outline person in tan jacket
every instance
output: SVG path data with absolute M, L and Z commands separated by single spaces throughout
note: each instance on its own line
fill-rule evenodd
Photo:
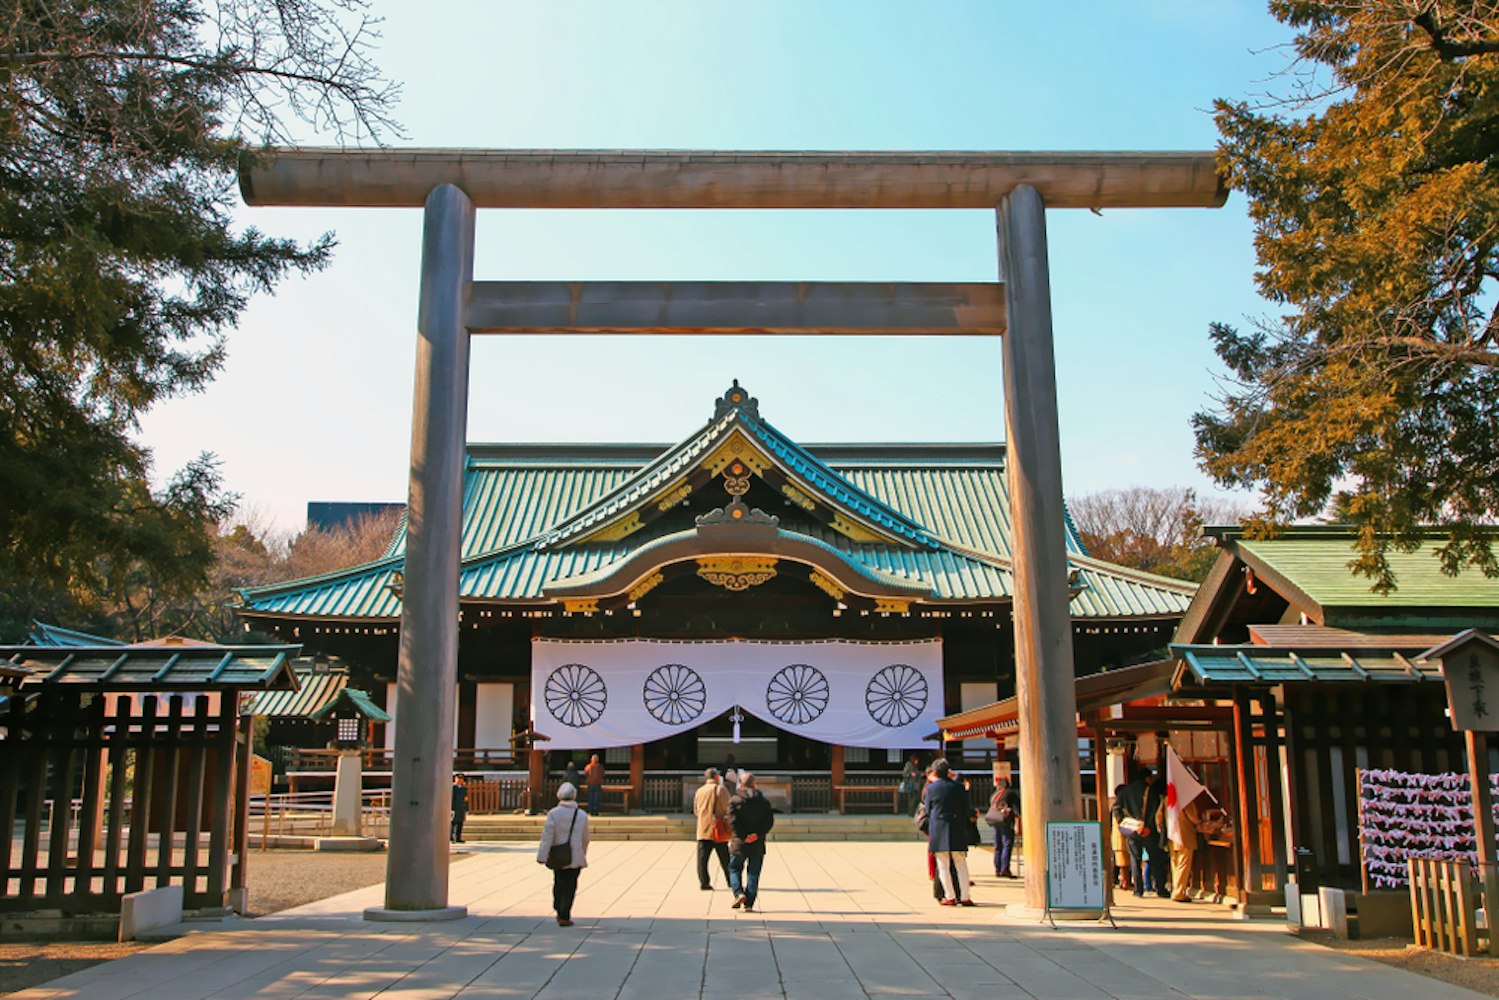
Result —
M 1171 871 L 1171 899 L 1176 902 L 1191 903 L 1191 885 L 1200 819 L 1199 803 L 1202 798 L 1200 794 L 1179 811 L 1178 820 L 1180 840 L 1169 840 Z M 1168 839 L 1168 805 L 1163 801 L 1158 812 L 1157 820 L 1163 841 Z
M 729 875 L 729 856 L 726 829 L 730 798 L 716 769 L 710 768 L 705 771 L 703 784 L 694 795 L 694 812 L 696 819 L 697 857 L 697 872 L 702 890 L 713 890 L 707 862 L 711 854 L 716 852 L 727 883 Z

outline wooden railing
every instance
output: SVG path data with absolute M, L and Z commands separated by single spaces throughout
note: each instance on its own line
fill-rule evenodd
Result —
M 270 836 L 331 836 L 333 824 L 333 791 L 280 793 L 268 795 L 252 795 L 249 800 L 248 827 L 252 840 L 258 837 L 262 851 L 267 848 Z M 389 829 L 390 790 L 380 789 L 363 791 L 361 806 L 361 835 L 373 837 L 387 837 Z
M 792 781 L 792 807 L 795 812 L 828 812 L 832 807 L 831 781 L 829 777 L 813 775 L 794 775 Z
M 468 798 L 470 814 L 496 814 L 523 811 L 529 807 L 529 781 L 525 776 L 518 777 L 476 778 L 468 780 Z
M 1499 954 L 1499 935 L 1494 934 L 1492 905 L 1499 903 L 1499 876 L 1490 871 L 1482 883 L 1474 876 L 1472 868 L 1466 861 L 1452 861 L 1421 857 L 1409 857 L 1407 863 L 1414 933 L 1416 945 L 1466 957 L 1482 954 Z M 1484 908 L 1489 917 L 1485 926 L 1480 926 L 1477 915 L 1480 908 Z
M 453 768 L 457 771 L 480 771 L 496 769 L 509 769 L 517 766 L 517 754 L 510 748 L 459 748 L 454 750 Z M 291 771 L 335 771 L 339 756 L 345 751 L 323 748 L 289 748 L 286 752 L 286 770 Z M 365 748 L 361 751 L 364 771 L 391 771 L 393 750 L 389 748 Z

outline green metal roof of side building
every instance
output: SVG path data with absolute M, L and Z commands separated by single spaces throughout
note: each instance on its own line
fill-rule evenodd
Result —
M 1396 607 L 1425 606 L 1464 607 L 1499 607 L 1499 577 L 1487 577 L 1479 570 L 1469 568 L 1454 576 L 1443 573 L 1437 553 L 1441 543 L 1431 540 L 1412 552 L 1389 551 L 1386 555 L 1396 578 L 1396 589 L 1386 594 L 1373 591 L 1371 578 L 1354 574 L 1348 566 L 1358 555 L 1351 533 L 1344 529 L 1320 533 L 1299 533 L 1294 530 L 1274 540 L 1237 539 L 1237 549 L 1266 563 L 1319 606 Z

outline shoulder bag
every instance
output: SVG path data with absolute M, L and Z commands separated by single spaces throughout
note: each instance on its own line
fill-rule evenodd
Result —
M 573 863 L 571 837 L 577 821 L 577 808 L 575 808 L 566 841 L 559 843 L 555 843 L 549 848 L 545 866 L 552 870 L 569 869 Z
M 987 824 L 993 827 L 1010 824 L 1014 818 L 1013 808 L 1006 804 L 991 805 L 984 818 Z

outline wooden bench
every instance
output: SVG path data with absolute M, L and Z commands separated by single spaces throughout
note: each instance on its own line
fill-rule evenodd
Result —
M 622 797 L 622 809 L 624 814 L 628 814 L 630 810 L 630 798 L 634 791 L 634 786 L 629 784 L 617 785 L 604 784 L 600 787 L 604 793 L 618 792 Z M 586 804 L 587 788 L 586 784 L 580 791 Z M 602 796 L 601 798 L 601 812 L 602 810 Z
M 846 795 L 853 793 L 869 793 L 890 794 L 892 813 L 900 813 L 899 802 L 900 789 L 898 785 L 836 785 L 832 787 L 838 799 L 838 809 L 839 813 L 846 812 Z

